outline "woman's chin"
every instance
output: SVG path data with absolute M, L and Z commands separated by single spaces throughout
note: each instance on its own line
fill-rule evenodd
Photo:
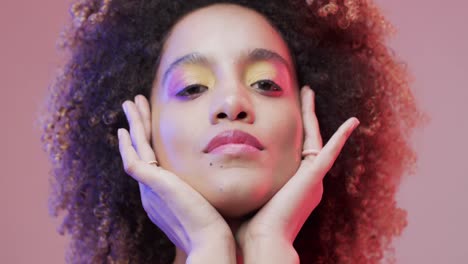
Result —
M 257 206 L 242 207 L 238 206 L 229 206 L 215 207 L 222 216 L 226 219 L 238 219 L 243 218 L 251 213 L 256 211 L 261 208 L 262 204 Z
M 210 202 L 224 218 L 236 219 L 237 218 L 242 218 L 251 213 L 261 208 L 271 197 L 265 194 L 261 196 L 249 195 L 242 196 L 236 195 L 231 195 L 233 196 L 226 195 L 223 197 L 219 197 L 219 199 L 210 199 Z
M 232 168 L 230 169 L 224 169 L 221 173 L 204 175 L 205 181 L 193 187 L 201 193 L 210 204 L 217 209 L 219 213 L 226 217 L 241 217 L 249 213 L 262 207 L 272 196 L 277 188 L 277 183 L 272 181 L 274 175 L 263 170 L 257 169 Z

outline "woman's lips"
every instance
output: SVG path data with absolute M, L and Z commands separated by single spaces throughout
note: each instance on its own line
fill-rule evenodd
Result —
M 221 145 L 213 149 L 208 153 L 213 154 L 230 154 L 234 155 L 242 153 L 250 153 L 259 152 L 260 150 L 250 145 L 244 144 L 224 144 L 226 145 Z
M 204 151 L 206 153 L 213 153 L 224 152 L 228 153 L 260 151 L 264 149 L 263 145 L 260 142 L 257 138 L 250 134 L 239 130 L 229 130 L 220 133 L 211 140 L 205 148 Z

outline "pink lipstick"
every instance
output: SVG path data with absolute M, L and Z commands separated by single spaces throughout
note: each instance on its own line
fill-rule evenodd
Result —
M 220 133 L 211 140 L 207 145 L 203 151 L 206 153 L 214 153 L 225 152 L 229 153 L 242 152 L 257 152 L 263 150 L 264 148 L 263 146 L 257 138 L 250 134 L 240 130 L 229 130 Z

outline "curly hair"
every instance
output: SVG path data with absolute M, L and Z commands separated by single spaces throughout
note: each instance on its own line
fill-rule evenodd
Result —
M 410 133 L 425 120 L 426 116 L 417 106 L 409 85 L 411 79 L 406 66 L 383 41 L 396 31 L 370 0 L 260 0 L 256 1 L 242 0 L 221 1 L 203 0 L 113 0 L 81 0 L 74 3 L 71 8 L 72 19 L 61 35 L 59 46 L 67 55 L 65 61 L 51 86 L 41 113 L 42 143 L 52 162 L 51 177 L 52 192 L 49 199 L 50 214 L 56 218 L 63 212 L 63 219 L 58 231 L 72 236 L 67 255 L 67 262 L 78 263 L 171 263 L 175 254 L 175 247 L 158 227 L 151 222 L 141 204 L 137 182 L 125 173 L 118 148 L 117 128 L 129 128 L 120 104 L 140 93 L 149 99 L 164 40 L 173 25 L 183 16 L 196 9 L 215 3 L 232 3 L 252 9 L 263 15 L 278 31 L 287 43 L 295 64 L 299 84 L 310 84 L 316 95 L 316 111 L 323 141 L 327 142 L 338 127 L 350 116 L 356 116 L 361 124 L 348 140 L 337 160 L 324 179 L 324 193 L 321 202 L 308 218 L 294 242 L 302 263 L 362 263 L 395 262 L 392 238 L 401 234 L 406 225 L 406 211 L 396 205 L 395 195 L 403 174 L 414 174 L 417 156 L 410 144 Z

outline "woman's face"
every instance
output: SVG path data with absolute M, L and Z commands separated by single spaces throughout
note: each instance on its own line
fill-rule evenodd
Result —
M 158 160 L 162 167 L 176 174 L 206 198 L 224 217 L 238 217 L 261 207 L 295 174 L 301 160 L 300 153 L 302 149 L 303 133 L 299 95 L 292 62 L 287 46 L 280 36 L 261 15 L 251 10 L 235 5 L 213 5 L 195 11 L 181 19 L 173 28 L 164 46 L 151 97 L 152 119 L 152 144 Z M 229 145 L 207 152 L 206 147 L 213 138 L 224 131 L 240 130 L 257 138 L 262 147 L 255 148 L 244 145 Z

